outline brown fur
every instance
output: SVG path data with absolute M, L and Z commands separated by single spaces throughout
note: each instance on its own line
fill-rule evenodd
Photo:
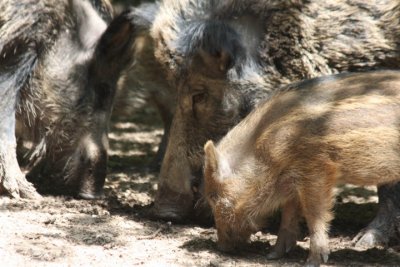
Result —
M 243 1 L 235 0 L 219 1 L 197 0 L 168 0 L 161 2 L 152 22 L 148 43 L 153 49 L 154 59 L 149 67 L 144 64 L 136 67 L 144 74 L 137 77 L 146 81 L 150 72 L 160 77 L 159 70 L 164 68 L 167 82 L 177 93 L 177 105 L 172 121 L 167 150 L 161 167 L 158 191 L 155 201 L 155 211 L 159 217 L 169 220 L 181 220 L 193 214 L 198 215 L 196 219 L 200 221 L 209 215 L 207 207 L 192 191 L 201 192 L 202 178 L 201 173 L 203 158 L 202 147 L 208 139 L 218 141 L 263 99 L 269 97 L 283 85 L 310 78 L 347 71 L 363 71 L 380 68 L 397 68 L 400 64 L 400 6 L 397 0 L 382 1 L 372 0 L 298 1 L 257 0 Z
M 283 207 L 282 220 L 277 243 L 273 251 L 269 255 L 270 259 L 280 257 L 295 244 L 297 229 L 297 221 L 299 206 L 308 226 L 310 235 L 310 247 L 309 264 L 316 265 L 327 260 L 329 252 L 327 232 L 329 228 L 329 223 L 333 216 L 331 211 L 334 201 L 333 187 L 339 183 L 349 183 L 357 185 L 379 185 L 399 181 L 400 167 L 400 72 L 390 71 L 383 71 L 364 74 L 351 74 L 326 77 L 292 85 L 298 89 L 276 94 L 271 100 L 262 104 L 224 137 L 216 148 L 210 140 L 205 146 L 205 191 L 208 201 L 212 207 L 218 232 L 219 244 L 225 249 L 245 241 L 251 233 L 262 227 L 266 217 L 278 208 Z

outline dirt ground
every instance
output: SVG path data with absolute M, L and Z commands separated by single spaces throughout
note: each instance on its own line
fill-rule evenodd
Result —
M 77 200 L 70 197 L 46 196 L 41 200 L 33 201 L 11 199 L 7 197 L 0 197 L 0 266 L 227 266 L 301 266 L 305 261 L 308 251 L 308 238 L 299 241 L 297 247 L 284 259 L 277 261 L 267 261 L 265 255 L 276 240 L 276 222 L 271 221 L 272 234 L 267 231 L 257 233 L 251 237 L 251 242 L 245 250 L 233 255 L 223 254 L 216 249 L 216 232 L 214 228 L 202 227 L 194 224 L 178 225 L 169 222 L 151 221 L 144 215 L 151 205 L 157 186 L 157 173 L 149 171 L 148 167 L 155 152 L 163 130 L 156 126 L 149 126 L 144 120 L 114 122 L 110 134 L 111 149 L 108 175 L 105 188 L 106 198 L 98 201 Z M 400 266 L 400 252 L 399 247 L 364 249 L 355 249 L 351 243 L 351 239 L 375 215 L 377 198 L 374 188 L 341 187 L 335 211 L 336 215 L 330 234 L 330 245 L 332 252 L 327 266 Z

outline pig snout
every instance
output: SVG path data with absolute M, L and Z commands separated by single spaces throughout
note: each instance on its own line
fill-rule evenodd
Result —
M 171 188 L 170 183 L 173 179 L 166 179 L 167 183 L 160 183 L 157 193 L 154 206 L 151 212 L 151 216 L 158 219 L 177 222 L 183 222 L 188 220 L 195 221 L 201 225 L 210 226 L 213 224 L 213 218 L 211 209 L 207 202 L 203 196 L 204 187 L 202 173 L 196 172 L 188 178 L 180 180 L 186 182 L 175 189 Z M 180 189 L 178 193 L 176 189 Z
M 171 138 L 162 165 L 159 179 L 158 188 L 151 214 L 154 218 L 177 222 L 181 222 L 188 218 L 193 208 L 194 195 L 192 189 L 192 172 L 189 163 L 185 157 L 182 159 L 178 156 L 185 152 L 183 148 L 180 144 L 176 144 L 176 138 Z
M 107 138 L 103 137 L 101 143 L 92 138 L 88 137 L 83 139 L 80 150 L 78 153 L 76 166 L 77 188 L 76 194 L 79 198 L 88 199 L 98 199 L 104 197 L 103 188 L 107 171 L 107 160 L 108 160 L 106 147 L 108 146 Z
M 79 187 L 78 186 L 77 196 L 84 199 L 98 199 L 104 196 L 103 190 L 103 186 L 104 186 L 107 168 L 107 155 L 106 151 L 101 151 L 97 157 L 93 159 L 87 159 L 83 160 L 81 168 L 82 170 L 82 174 Z
M 193 195 L 191 191 L 187 192 L 177 192 L 173 190 L 167 186 L 161 186 L 158 191 L 155 200 L 155 204 L 152 210 L 151 215 L 156 218 L 168 221 L 178 222 L 182 222 L 187 219 L 193 207 Z

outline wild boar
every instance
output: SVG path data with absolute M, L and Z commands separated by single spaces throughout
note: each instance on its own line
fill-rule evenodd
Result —
M 362 71 L 380 68 L 395 68 L 400 66 L 400 3 L 396 0 L 381 1 L 375 0 L 362 1 L 358 0 L 345 1 L 259 0 L 242 1 L 236 0 L 221 1 L 203 0 L 166 0 L 154 6 L 153 17 L 148 17 L 149 24 L 147 32 L 144 52 L 154 55 L 150 65 L 138 64 L 138 80 L 145 83 L 147 78 L 141 79 L 140 72 L 145 77 L 158 77 L 165 80 L 164 87 L 162 82 L 155 84 L 159 91 L 168 91 L 168 87 L 176 88 L 176 107 L 172 120 L 167 149 L 162 163 L 153 215 L 166 220 L 181 221 L 191 218 L 198 222 L 211 219 L 211 212 L 202 197 L 202 179 L 203 146 L 208 138 L 217 141 L 252 110 L 261 99 L 267 98 L 282 85 L 314 77 L 346 71 Z M 394 213 L 393 208 L 400 209 L 400 201 L 392 200 L 393 193 L 381 198 L 379 216 L 360 240 L 369 243 L 384 242 L 393 228 L 391 217 Z M 386 189 L 391 191 L 400 192 L 400 185 L 395 189 Z M 159 69 L 165 70 L 162 76 Z M 387 205 L 388 201 L 396 204 Z M 379 193 L 380 197 L 387 194 Z
M 108 128 L 117 82 L 123 70 L 131 64 L 135 29 L 132 19 L 131 12 L 127 11 L 111 21 L 112 9 L 107 0 L 52 0 L 36 1 L 26 0 L 16 1 L 6 0 L 0 2 L 0 143 L 0 192 L 16 197 L 38 197 L 36 190 L 26 179 L 19 166 L 16 154 L 16 138 L 22 137 L 33 143 L 28 159 L 31 169 L 27 176 L 33 178 L 48 179 L 53 186 L 54 190 L 88 199 L 101 197 L 107 168 Z
M 273 95 L 270 100 L 261 104 L 225 136 L 215 147 L 212 141 L 208 141 L 204 147 L 205 155 L 205 195 L 212 208 L 217 229 L 219 247 L 224 250 L 229 250 L 246 241 L 250 234 L 260 229 L 273 211 L 282 208 L 282 218 L 277 243 L 267 257 L 272 258 L 281 257 L 295 245 L 298 228 L 298 219 L 301 214 L 305 217 L 310 235 L 310 251 L 307 265 L 318 266 L 322 260 L 326 262 L 329 254 L 328 239 L 329 223 L 332 218 L 332 209 L 334 202 L 334 186 L 339 183 L 349 183 L 360 186 L 389 184 L 400 180 L 400 71 L 378 71 L 359 74 L 345 74 L 318 78 L 292 85 Z

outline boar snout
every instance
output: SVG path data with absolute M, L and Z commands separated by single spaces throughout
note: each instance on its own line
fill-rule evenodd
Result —
M 211 209 L 206 200 L 202 196 L 204 190 L 202 182 L 199 182 L 204 178 L 193 178 L 187 180 L 191 181 L 191 190 L 183 190 L 177 192 L 165 184 L 158 189 L 153 208 L 151 212 L 151 216 L 157 219 L 159 219 L 181 223 L 191 219 L 202 225 L 213 225 L 213 219 Z
M 100 156 L 94 160 L 89 160 L 83 167 L 83 176 L 78 190 L 77 197 L 90 200 L 91 199 L 99 199 L 104 197 L 103 186 L 104 186 L 107 169 L 107 151 L 102 151 Z
M 82 139 L 81 144 L 81 148 L 76 151 L 73 164 L 75 171 L 76 194 L 79 198 L 88 199 L 98 199 L 104 197 L 103 188 L 107 171 L 107 153 L 108 141 L 105 135 L 101 138 L 95 138 L 88 136 Z
M 190 192 L 177 192 L 173 190 L 167 186 L 163 186 L 159 188 L 157 193 L 154 206 L 151 212 L 152 216 L 163 220 L 176 222 L 180 223 L 185 221 L 188 217 L 192 209 L 193 205 L 193 194 Z
M 188 218 L 193 208 L 194 196 L 192 189 L 192 172 L 187 157 L 184 157 L 185 151 L 185 147 L 180 138 L 176 136 L 170 136 L 169 142 L 167 148 L 161 168 L 157 192 L 154 203 L 153 216 L 159 219 L 177 222 L 181 222 Z M 179 127 L 179 121 L 175 120 L 172 127 Z

